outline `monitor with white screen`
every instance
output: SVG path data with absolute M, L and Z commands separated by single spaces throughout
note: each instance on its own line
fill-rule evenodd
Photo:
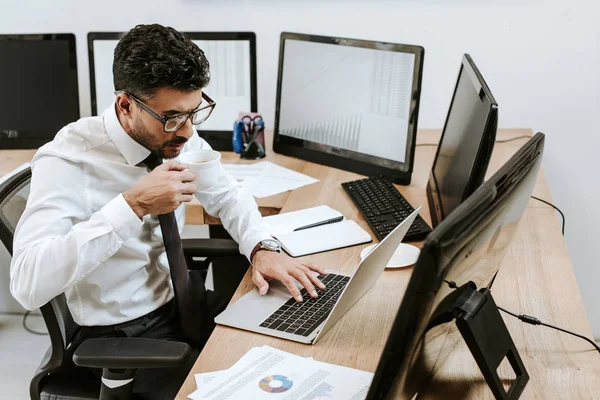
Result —
M 217 104 L 210 118 L 199 127 L 199 134 L 203 137 L 217 150 L 230 150 L 232 146 L 231 142 L 232 128 L 239 112 L 257 111 L 256 46 L 256 38 L 254 32 L 185 32 L 204 52 L 210 64 L 211 76 L 210 83 L 204 90 Z M 99 115 L 115 100 L 112 68 L 115 48 L 123 33 L 91 32 L 88 36 L 92 115 Z
M 391 180 L 406 184 L 410 183 L 414 153 L 424 51 L 422 47 L 398 44 L 290 33 L 282 33 L 281 40 L 276 109 L 274 151 L 366 175 L 387 175 Z

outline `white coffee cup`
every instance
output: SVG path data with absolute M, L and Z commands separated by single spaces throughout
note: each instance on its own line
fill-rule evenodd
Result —
M 192 171 L 196 176 L 195 184 L 199 190 L 206 190 L 217 184 L 220 173 L 220 164 L 221 154 L 216 151 L 208 149 L 203 150 L 196 150 L 183 153 L 178 157 L 180 162 L 187 165 L 190 171 Z

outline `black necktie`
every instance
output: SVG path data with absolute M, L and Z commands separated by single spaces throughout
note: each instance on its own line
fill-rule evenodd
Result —
M 206 303 L 206 292 L 202 275 L 200 271 L 192 271 L 188 270 L 184 255 L 182 243 L 174 211 L 169 213 L 158 215 L 170 270 L 174 290 L 175 300 L 184 334 L 192 340 L 200 341 L 202 337 L 203 323 L 203 313 Z M 152 153 L 143 162 L 151 170 L 162 164 L 162 160 L 158 154 Z

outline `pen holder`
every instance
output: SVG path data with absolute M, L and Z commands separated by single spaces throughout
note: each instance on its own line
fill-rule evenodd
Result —
M 264 123 L 260 114 L 251 112 L 249 113 L 239 112 L 238 119 L 234 122 L 232 140 L 234 152 L 238 153 L 242 159 L 257 159 L 264 158 L 266 155 L 264 127 Z

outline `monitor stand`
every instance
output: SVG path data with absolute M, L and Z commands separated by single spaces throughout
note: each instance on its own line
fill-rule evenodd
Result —
M 432 315 L 431 321 L 427 329 L 456 319 L 456 325 L 480 369 L 487 383 L 496 399 L 515 399 L 519 398 L 529 380 L 529 376 L 489 290 L 485 288 L 478 291 L 474 282 L 468 282 L 451 293 L 441 302 Z M 498 374 L 497 370 L 506 356 L 516 376 L 507 393 Z M 450 287 L 456 287 L 455 282 L 450 282 Z

